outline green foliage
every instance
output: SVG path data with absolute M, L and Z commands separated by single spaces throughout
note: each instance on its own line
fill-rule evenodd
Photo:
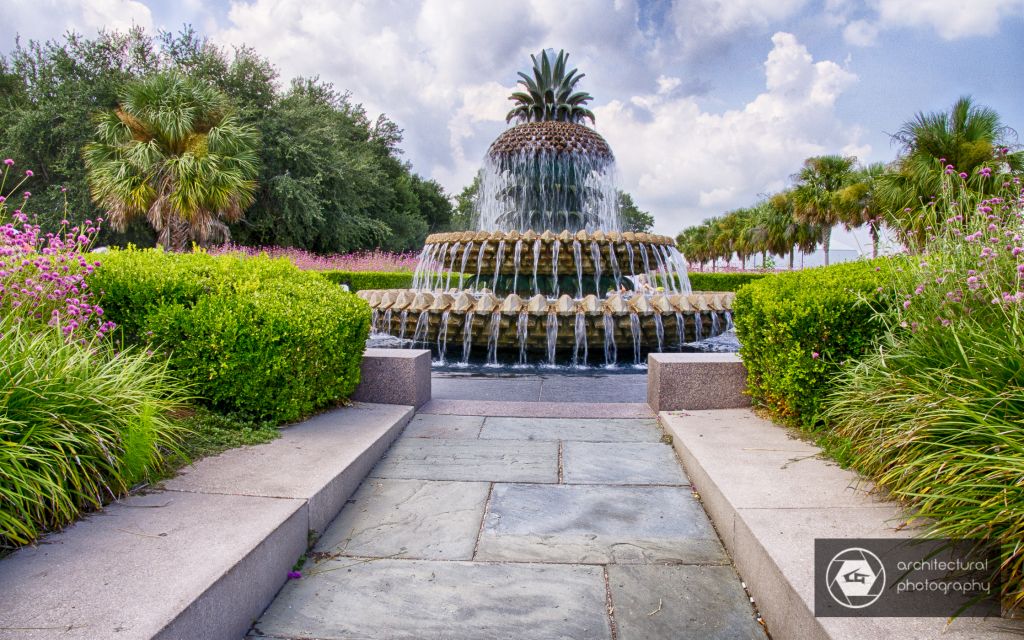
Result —
M 258 421 L 235 415 L 225 415 L 202 408 L 178 415 L 178 423 L 190 433 L 179 449 L 180 455 L 169 461 L 164 470 L 172 473 L 179 467 L 202 458 L 216 455 L 231 448 L 264 444 L 280 437 L 280 432 L 272 421 Z
M 25 186 L 32 194 L 44 231 L 56 231 L 64 214 L 64 194 L 70 203 L 67 218 L 78 224 L 106 215 L 92 201 L 81 151 L 95 134 L 94 114 L 116 109 L 124 85 L 160 72 L 176 71 L 225 93 L 240 123 L 253 126 L 260 134 L 256 202 L 229 231 L 240 244 L 291 246 L 322 253 L 381 247 L 400 251 L 420 248 L 427 233 L 448 230 L 452 206 L 438 183 L 417 177 L 400 157 L 401 130 L 383 115 L 371 122 L 360 105 L 325 84 L 299 78 L 281 92 L 273 65 L 248 48 L 221 49 L 188 29 L 176 35 L 164 32 L 155 38 L 135 27 L 127 33 L 103 32 L 93 39 L 73 34 L 62 40 L 19 46 L 5 58 L 0 57 L 0 157 L 9 157 L 36 174 Z M 106 226 L 97 244 L 153 246 L 157 236 L 141 217 L 118 233 Z
M 768 274 L 746 273 L 705 273 L 697 272 L 688 274 L 692 291 L 707 291 L 711 292 L 738 291 L 740 287 L 754 281 L 765 278 Z
M 622 231 L 627 231 L 648 233 L 654 224 L 654 219 L 652 215 L 647 212 L 641 211 L 634 203 L 631 195 L 621 190 L 617 190 L 620 218 L 622 227 Z
M 363 272 L 341 271 L 320 272 L 330 281 L 335 284 L 348 284 L 352 293 L 362 290 L 387 289 L 407 289 L 411 287 L 413 274 L 404 272 Z
M 276 422 L 297 420 L 318 408 L 342 402 L 359 381 L 359 364 L 369 330 L 370 311 L 365 303 L 315 272 L 299 271 L 287 258 L 273 259 L 265 255 L 248 258 L 235 254 L 214 257 L 200 251 L 184 254 L 167 253 L 157 250 L 126 250 L 101 254 L 101 265 L 90 277 L 90 287 L 102 292 L 100 302 L 109 317 L 120 323 L 128 338 L 146 341 L 154 351 L 169 352 L 171 367 L 190 384 L 203 402 L 222 411 L 243 413 Z
M 101 340 L 86 344 L 66 340 L 58 330 L 47 328 L 30 333 L 26 324 L 2 320 L 0 324 L 0 548 L 28 543 L 43 532 L 70 523 L 82 510 L 99 507 L 108 499 L 124 494 L 132 485 L 159 472 L 166 449 L 175 450 L 187 430 L 165 418 L 183 399 L 181 383 L 170 375 L 165 363 L 136 348 L 118 353 Z
M 154 343 L 164 343 L 169 348 L 172 367 L 193 383 L 196 393 L 212 406 L 222 411 L 244 412 L 252 416 L 287 422 L 299 420 L 321 407 L 343 402 L 359 382 L 359 365 L 369 331 L 370 310 L 364 302 L 321 279 L 303 282 L 284 280 L 244 283 L 229 291 L 201 297 L 191 308 L 178 304 L 164 306 L 148 319 L 147 328 L 153 332 Z
M 880 299 L 877 290 L 880 280 L 875 262 L 855 262 L 780 274 L 760 279 L 738 289 L 734 305 L 736 330 L 741 343 L 740 354 L 748 371 L 748 387 L 755 403 L 783 422 L 813 428 L 819 421 L 823 399 L 830 389 L 829 383 L 843 362 L 864 354 L 883 331 L 872 307 Z

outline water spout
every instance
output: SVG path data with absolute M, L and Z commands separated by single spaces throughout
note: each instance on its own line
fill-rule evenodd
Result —
M 726 310 L 724 313 L 726 321 L 726 330 L 727 332 L 732 330 L 736 327 L 734 327 L 733 317 L 730 311 Z
M 675 312 L 677 339 L 678 346 L 681 351 L 685 341 L 685 318 L 681 312 Z
M 553 243 L 552 249 L 553 253 L 552 264 L 552 274 L 554 285 L 554 290 L 553 288 L 555 299 L 559 296 L 558 265 L 558 259 L 561 242 L 556 239 Z
M 614 365 L 617 360 L 617 346 L 615 340 L 615 326 L 614 319 L 611 313 L 605 313 L 603 317 L 604 339 L 605 365 Z
M 684 256 L 674 246 L 667 249 L 672 261 L 676 265 L 676 270 L 680 279 L 680 292 L 685 295 L 690 295 L 692 291 L 686 269 L 686 262 Z
M 517 337 L 519 341 L 520 349 L 520 358 L 519 363 L 523 365 L 527 364 L 526 348 L 528 335 L 529 319 L 529 314 L 525 311 L 521 311 L 518 316 L 517 327 Z
M 644 272 L 646 276 L 648 284 L 654 289 L 656 286 L 656 282 L 651 277 L 648 256 L 645 245 L 641 243 L 637 243 L 639 248 L 643 262 L 644 268 Z
M 480 292 L 482 288 L 480 284 L 481 268 L 483 263 L 488 241 L 484 240 L 481 245 L 478 255 L 477 275 L 474 284 L 474 292 Z
M 541 241 L 539 238 L 534 241 L 533 250 L 533 282 L 535 295 L 540 294 L 538 279 L 538 267 L 540 259 Z M 556 251 L 556 260 L 557 258 L 557 249 Z
M 392 311 L 393 310 L 389 309 L 385 311 L 381 328 L 383 333 L 391 334 L 392 318 Z
M 578 299 L 582 299 L 584 297 L 582 280 L 582 270 L 583 268 L 581 252 L 581 243 L 577 240 L 573 240 L 573 250 L 578 278 Z
M 583 346 L 583 366 L 586 366 L 588 355 L 588 348 L 586 332 L 586 320 L 584 312 L 577 312 L 575 318 L 575 342 L 573 360 L 573 365 L 579 365 L 579 353 L 581 342 Z
M 497 285 L 502 265 L 505 246 L 505 240 L 501 240 L 499 243 L 496 255 L 494 279 L 492 286 L 492 291 L 496 293 L 497 291 Z
M 613 243 L 609 243 L 609 255 L 612 267 L 616 292 L 618 292 L 621 286 L 622 276 L 616 253 L 615 248 Z
M 662 317 L 660 313 L 655 313 L 654 317 L 656 333 L 658 344 L 658 351 L 659 353 L 663 352 L 664 336 L 664 329 Z
M 636 277 L 634 265 L 634 252 L 632 244 L 627 242 L 626 246 L 629 258 L 629 263 L 631 275 L 634 281 Z
M 500 322 L 501 316 L 500 312 L 494 312 L 491 316 L 489 328 L 487 362 L 488 365 L 497 365 L 497 345 L 500 328 Z
M 514 294 L 518 293 L 517 289 L 518 275 L 520 267 L 520 260 L 522 247 L 523 243 L 521 239 L 516 242 L 514 253 L 514 276 L 512 292 Z
M 639 317 L 637 313 L 630 313 L 630 327 L 632 336 L 634 351 L 634 361 L 638 366 L 640 363 L 640 358 L 641 338 L 642 334 Z
M 413 345 L 425 342 L 426 337 L 429 326 L 429 313 L 425 311 L 420 311 L 413 337 Z
M 407 321 L 408 311 L 403 310 L 400 315 L 400 332 L 399 339 L 404 341 L 404 335 L 406 331 L 406 325 Z
M 378 309 L 373 309 L 371 315 L 371 324 L 370 331 L 371 335 L 379 332 L 377 326 L 380 313 Z
M 652 245 L 652 251 L 656 260 L 658 271 L 660 274 L 664 283 L 664 289 L 674 294 L 674 286 L 670 277 L 670 274 L 667 270 L 664 264 L 659 250 L 657 245 Z
M 472 336 L 474 316 L 474 312 L 470 311 L 465 314 L 463 333 L 463 351 L 461 361 L 462 364 L 467 364 L 470 355 L 472 344 Z
M 699 342 L 703 340 L 703 326 L 702 313 L 699 311 L 695 311 L 695 341 Z
M 598 298 L 603 298 L 600 285 L 601 271 L 602 273 L 600 247 L 598 243 L 595 241 L 591 243 L 591 254 L 595 272 L 595 290 Z
M 720 325 L 718 313 L 714 311 L 710 311 L 711 321 L 711 336 L 714 337 L 720 333 Z
M 439 351 L 439 363 L 443 365 L 445 362 L 445 358 L 447 343 L 447 333 L 450 316 L 450 311 L 446 311 L 442 312 L 441 325 L 438 332 L 438 338 L 437 342 Z
M 558 314 L 550 313 L 547 315 L 546 328 L 548 364 L 555 365 L 555 357 L 557 337 L 558 327 Z
M 451 278 L 455 263 L 455 257 L 460 246 L 460 242 L 456 242 L 452 247 L 449 254 L 451 264 L 447 274 L 446 282 L 445 287 L 445 291 L 450 290 Z
M 474 245 L 474 242 L 468 242 L 464 250 L 462 258 L 458 289 L 462 292 L 463 286 L 464 274 L 471 251 Z
M 444 242 L 435 261 L 429 285 L 429 288 L 436 291 L 440 288 L 444 275 L 444 269 L 445 261 L 449 244 Z M 435 274 L 436 276 L 436 283 L 435 280 Z

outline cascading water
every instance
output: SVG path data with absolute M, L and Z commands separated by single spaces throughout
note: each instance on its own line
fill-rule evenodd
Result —
M 642 257 L 644 268 L 644 273 L 648 283 L 652 288 L 656 286 L 656 282 L 651 277 L 648 256 L 645 246 L 641 243 L 638 246 Z
M 695 341 L 699 342 L 703 340 L 703 323 L 702 314 L 699 310 L 695 314 Z
M 591 254 L 595 272 L 595 290 L 598 296 L 602 296 L 600 281 L 602 271 L 600 246 L 597 242 L 593 241 L 591 243 Z
M 538 282 L 538 268 L 540 260 L 541 245 L 542 243 L 540 239 L 534 240 L 533 251 L 533 277 L 534 295 L 540 295 L 540 290 Z
M 514 275 L 512 291 L 514 293 L 518 293 L 518 289 L 517 285 L 520 266 L 521 251 L 523 244 L 522 240 L 517 240 L 514 251 Z
M 711 320 L 711 337 L 719 335 L 720 331 L 720 324 L 718 315 L 715 311 L 710 312 Z
M 733 331 L 734 327 L 733 317 L 731 311 L 725 311 L 724 313 L 726 321 L 726 331 Z
M 380 314 L 379 310 L 373 309 L 371 313 L 371 326 L 370 328 L 371 334 L 377 333 L 379 332 L 378 325 L 378 321 Z
M 636 276 L 634 266 L 634 251 L 631 243 L 626 243 L 626 248 L 628 253 L 630 270 L 631 275 L 634 281 Z
M 615 339 L 615 326 L 614 319 L 611 313 L 605 313 L 603 317 L 604 339 L 605 365 L 614 365 L 617 361 L 617 347 Z
M 577 240 L 573 240 L 573 253 L 577 269 L 578 281 L 578 298 L 582 299 L 584 295 L 583 291 L 582 272 L 583 267 L 581 251 L 581 243 Z
M 474 244 L 473 242 L 468 242 L 463 252 L 460 272 L 458 289 L 463 291 L 463 283 L 466 266 Z
M 417 344 L 424 343 L 429 325 L 429 314 L 425 312 L 420 312 L 414 332 L 413 341 L 413 345 Z
M 500 268 L 503 263 L 505 244 L 505 240 L 500 240 L 496 254 L 496 263 L 494 278 L 492 286 L 492 291 L 497 291 L 497 286 L 500 273 Z
M 463 351 L 461 361 L 462 364 L 467 364 L 469 359 L 472 345 L 472 335 L 473 329 L 474 313 L 471 311 L 466 313 L 464 322 L 463 333 Z
M 382 324 L 381 331 L 390 334 L 391 330 L 392 322 L 392 309 L 387 309 L 384 314 Z
M 617 259 L 616 252 L 612 246 L 609 250 L 610 261 L 612 266 L 616 292 L 621 288 L 621 284 L 622 276 L 620 267 Z
M 552 272 L 554 295 L 557 298 L 559 294 L 558 267 L 558 259 L 561 242 L 558 240 L 554 240 L 552 247 L 553 254 L 552 265 Z
M 480 285 L 481 279 L 481 268 L 483 264 L 487 246 L 489 241 L 484 240 L 481 245 L 478 255 L 477 275 L 474 284 L 474 292 L 478 292 L 482 289 Z
M 690 295 L 692 291 L 691 285 L 687 274 L 685 257 L 674 247 L 669 247 L 667 251 L 675 265 L 677 273 L 680 279 L 680 292 L 685 295 Z
M 664 329 L 663 322 L 662 318 L 660 314 L 654 314 L 655 327 L 658 344 L 658 351 L 659 353 L 663 352 L 664 336 Z
M 658 271 L 664 283 L 664 288 L 671 293 L 676 293 L 669 273 L 666 269 L 659 251 L 658 251 L 657 247 L 652 247 L 652 251 L 656 260 Z
M 523 311 L 519 313 L 517 323 L 517 336 L 520 347 L 520 356 L 519 363 L 523 365 L 527 364 L 527 359 L 526 350 L 528 334 L 529 320 L 529 316 L 527 312 Z
M 554 366 L 557 342 L 558 324 L 558 314 L 550 313 L 547 316 L 546 327 L 548 364 Z
M 584 312 L 578 312 L 575 317 L 575 341 L 573 359 L 573 364 L 579 366 L 579 353 L 581 342 L 583 347 L 583 360 L 582 365 L 586 366 L 588 355 L 588 349 L 586 331 L 586 321 Z
M 408 311 L 403 310 L 400 315 L 400 332 L 399 339 L 404 341 L 404 335 L 406 331 L 406 325 L 407 321 Z
M 445 361 L 445 357 L 447 346 L 447 339 L 448 325 L 450 318 L 450 311 L 445 311 L 442 315 L 440 328 L 439 326 L 437 345 L 438 343 L 439 357 L 439 362 L 444 365 Z
M 685 322 L 684 317 L 681 313 L 677 312 L 675 313 L 678 348 L 682 351 L 685 341 Z
M 431 274 L 431 281 L 429 285 L 429 288 L 436 291 L 439 290 L 444 276 L 444 270 L 445 258 L 447 254 L 448 243 L 445 243 L 442 248 L 438 253 L 438 258 Z
M 446 279 L 445 290 L 450 290 L 452 273 L 454 270 L 455 261 L 455 257 L 459 248 L 461 243 L 457 242 L 452 246 L 450 253 L 450 260 L 451 266 L 448 271 Z
M 640 346 L 641 330 L 639 316 L 635 313 L 630 313 L 630 328 L 632 336 L 634 352 L 634 364 L 640 364 Z
M 497 365 L 497 345 L 500 329 L 500 322 L 501 316 L 500 312 L 494 312 L 491 316 L 489 328 L 488 341 L 487 365 Z

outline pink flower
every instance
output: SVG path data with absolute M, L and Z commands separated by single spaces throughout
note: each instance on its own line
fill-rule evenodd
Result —
M 34 175 L 32 171 L 30 170 L 26 170 L 25 174 L 27 175 L 25 176 L 31 177 Z
M 813 352 L 812 354 L 812 358 L 819 358 L 820 356 L 821 355 L 817 352 Z

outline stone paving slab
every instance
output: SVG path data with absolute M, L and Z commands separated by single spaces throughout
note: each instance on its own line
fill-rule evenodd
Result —
M 618 640 L 649 640 L 659 638 L 678 640 L 764 640 L 766 636 L 762 626 L 757 622 L 735 570 L 730 566 L 666 566 L 662 565 L 618 566 L 608 566 L 609 585 L 612 595 Z
M 420 409 L 418 413 L 516 417 L 555 418 L 651 418 L 657 416 L 646 403 L 521 402 L 512 401 L 465 400 L 433 399 Z
M 432 438 L 478 438 L 485 419 L 481 416 L 466 416 L 417 414 L 403 432 L 403 437 Z
M 709 521 L 688 487 L 632 487 L 572 485 L 495 484 L 476 557 L 481 560 L 570 562 L 587 563 L 628 562 L 728 562 L 724 551 Z
M 342 554 L 348 556 L 379 557 L 400 554 L 405 558 L 444 560 L 471 560 L 473 555 L 490 488 L 490 483 L 453 482 L 368 478 L 317 544 L 315 551 Z
M 500 441 L 413 438 L 399 440 L 372 473 L 372 477 L 466 481 L 554 483 L 558 481 L 558 444 L 554 442 L 504 440 Z
M 307 527 L 306 504 L 303 500 L 161 492 L 127 499 L 79 521 L 61 533 L 49 535 L 36 547 L 25 546 L 0 562 L 0 637 L 4 640 L 62 639 L 69 640 L 180 638 L 240 638 L 276 593 L 288 570 L 305 550 Z
M 584 376 L 574 375 L 552 376 L 545 379 L 541 388 L 540 401 L 545 402 L 567 401 L 574 402 L 631 403 L 641 403 L 647 401 L 647 374 L 618 374 L 605 376 Z M 595 355 L 592 351 L 591 360 L 593 361 Z
M 663 431 L 655 419 L 646 418 L 636 419 L 609 418 L 605 419 L 529 418 L 505 417 L 488 417 L 480 433 L 481 439 L 554 440 L 572 440 L 594 442 L 658 442 L 663 436 Z
M 290 581 L 255 625 L 253 637 L 340 639 L 492 640 L 496 638 L 529 638 L 533 640 L 612 639 L 603 568 L 586 566 L 422 561 L 392 559 L 374 561 L 316 575 L 314 569 L 301 579 Z
M 539 402 L 543 381 L 535 378 L 481 378 L 434 376 L 432 380 L 432 398 L 438 399 L 485 400 Z
M 630 485 L 688 485 L 688 481 L 671 446 L 663 443 L 635 443 L 631 442 L 611 443 L 576 442 L 569 441 L 562 444 L 563 483 L 568 484 Z

